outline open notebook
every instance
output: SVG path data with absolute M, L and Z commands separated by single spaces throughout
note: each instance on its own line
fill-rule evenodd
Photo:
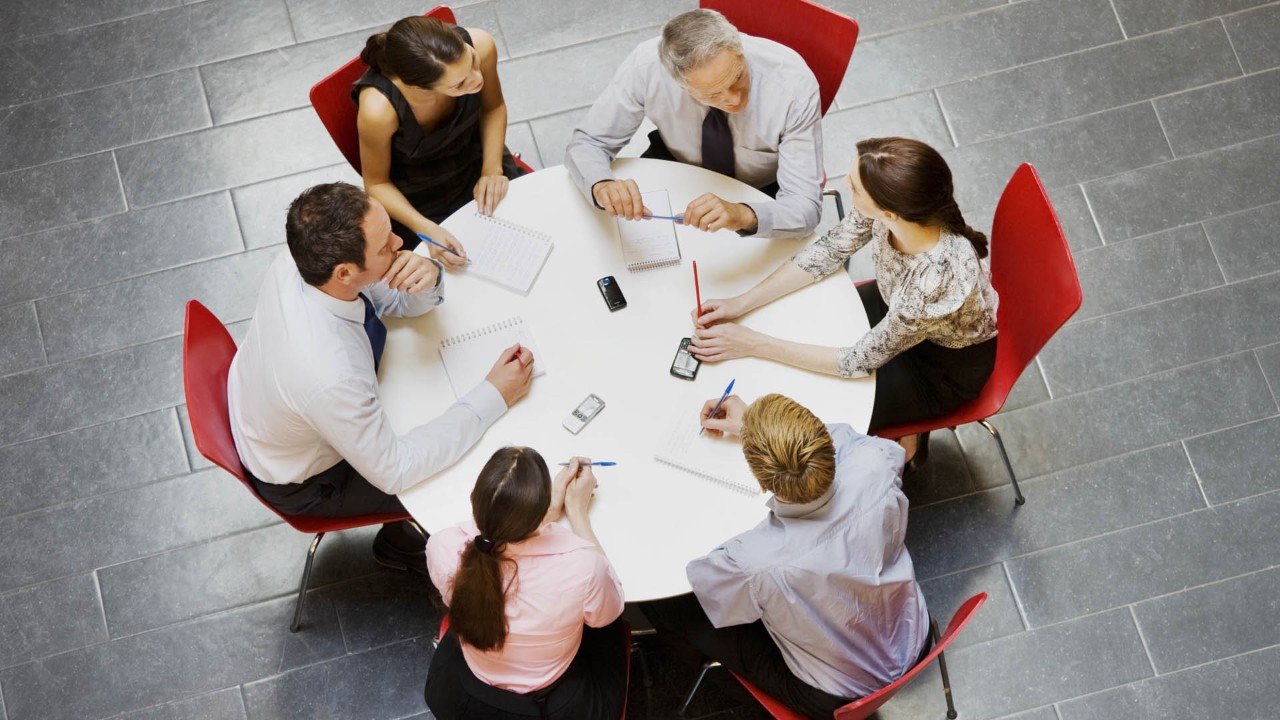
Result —
M 673 221 L 656 219 L 631 221 L 619 218 L 617 223 L 624 259 L 628 270 L 632 272 L 678 264 L 682 258 Z M 671 216 L 670 200 L 666 189 L 641 193 L 645 205 L 653 215 Z
M 747 465 L 739 440 L 733 437 L 713 437 L 705 433 L 699 435 L 700 424 L 696 407 L 682 409 L 678 417 L 672 418 L 670 425 L 672 429 L 654 455 L 655 459 L 682 469 L 704 479 L 751 496 L 758 496 L 762 491 Z
M 549 236 L 504 219 L 477 214 L 476 221 L 472 226 L 476 231 L 467 235 L 465 242 L 466 250 L 470 263 L 467 267 L 467 272 L 525 295 L 529 293 L 552 249 L 553 244 Z
M 502 351 L 517 343 L 527 347 L 534 353 L 535 360 L 533 373 L 535 377 L 545 374 L 545 369 L 534 344 L 529 326 L 518 316 L 485 326 L 473 331 L 458 334 L 441 341 L 440 352 L 448 376 L 456 397 L 460 398 L 481 382 L 498 359 Z

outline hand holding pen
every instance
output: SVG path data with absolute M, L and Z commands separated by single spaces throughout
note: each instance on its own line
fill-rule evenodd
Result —
M 441 250 L 440 259 L 443 263 L 452 267 L 457 267 L 470 262 L 463 253 L 457 249 L 421 233 L 417 233 L 417 237 L 421 240 Z M 455 244 L 457 242 L 446 232 L 448 240 Z
M 700 416 L 702 425 L 709 436 L 720 437 L 726 434 L 733 435 L 741 435 L 742 419 L 748 405 L 739 397 L 735 395 L 729 395 L 718 400 L 707 400 L 704 404 Z
M 699 431 L 700 436 L 709 428 L 705 423 L 708 419 L 718 419 L 721 408 L 732 391 L 736 380 L 732 378 L 728 385 L 717 402 L 708 411 L 707 406 L 711 403 L 708 400 L 704 405 L 701 417 L 704 424 Z

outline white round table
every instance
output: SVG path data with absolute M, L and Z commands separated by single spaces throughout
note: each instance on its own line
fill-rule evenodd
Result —
M 381 400 L 399 433 L 432 419 L 456 400 L 438 351 L 441 339 L 518 315 L 529 325 L 545 375 L 535 378 L 528 396 L 511 408 L 458 463 L 400 495 L 407 509 L 430 532 L 470 518 L 469 494 L 482 465 L 502 445 L 527 445 L 541 452 L 554 472 L 574 454 L 618 462 L 616 467 L 595 468 L 599 486 L 591 509 L 592 525 L 622 581 L 628 600 L 654 599 L 689 592 L 685 564 L 759 522 L 766 515 L 765 494 L 750 498 L 653 459 L 678 413 L 697 414 L 705 399 L 718 397 L 733 377 L 736 393 L 748 401 L 773 391 L 792 397 L 828 423 L 843 422 L 865 431 L 874 397 L 874 378 L 841 379 L 750 358 L 703 365 L 695 381 L 680 380 L 667 373 L 680 339 L 691 334 L 690 312 L 695 306 L 691 260 L 697 260 L 703 300 L 745 291 L 808 241 L 770 240 L 676 226 L 683 258 L 679 265 L 633 273 L 625 270 L 615 220 L 585 202 L 562 166 L 539 171 L 513 181 L 496 215 L 552 236 L 554 248 L 527 298 L 459 271 L 445 278 L 445 303 L 419 318 L 387 318 L 389 333 L 380 373 Z M 743 317 L 743 325 L 793 340 L 835 346 L 851 344 L 869 329 L 857 292 L 845 273 L 839 273 Z M 676 215 L 692 198 L 709 191 L 736 202 L 764 198 L 756 189 L 702 168 L 657 160 L 631 159 L 616 163 L 616 176 L 636 178 L 642 190 L 667 189 Z M 605 400 L 605 409 L 575 437 L 560 423 L 591 392 Z M 611 313 L 600 296 L 595 280 L 613 274 L 630 304 Z M 472 203 L 444 223 L 465 244 L 475 211 Z

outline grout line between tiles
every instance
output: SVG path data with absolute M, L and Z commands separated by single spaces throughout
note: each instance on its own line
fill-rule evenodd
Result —
M 292 40 L 294 45 L 299 44 L 298 34 L 292 17 L 292 13 L 287 0 L 280 0 L 282 5 L 283 5 Z
M 210 129 L 218 124 L 214 118 L 211 102 L 208 95 L 207 88 L 203 74 L 203 66 L 199 66 L 194 69 L 197 77 L 197 82 L 200 88 L 201 94 L 204 101 Z M 204 129 L 209 129 L 207 128 L 200 128 L 197 130 Z
M 1234 281 L 1229 280 L 1226 275 L 1224 266 L 1217 252 L 1214 244 L 1206 226 L 1204 220 L 1197 224 L 1206 241 L 1219 271 L 1223 285 L 1229 284 Z
M 943 120 L 953 147 L 959 147 L 959 143 L 951 122 L 938 92 L 938 88 L 934 87 L 931 91 Z
M 1083 182 L 1075 184 L 1079 188 L 1094 227 L 1098 234 L 1099 239 L 1103 246 L 1108 244 L 1099 222 L 1095 211 L 1089 198 Z
M 1114 0 L 1108 0 L 1119 29 L 1121 30 L 1122 36 L 1126 41 L 1130 38 L 1120 18 L 1118 11 L 1115 6 Z
M 182 413 L 179 409 L 180 406 L 174 406 L 173 411 L 173 416 L 177 422 L 179 439 L 182 443 L 184 455 L 187 461 L 188 469 L 188 473 L 194 473 L 196 469 L 194 462 L 194 458 L 186 439 L 186 434 L 183 430 L 183 426 L 181 417 Z
M 1230 48 L 1232 49 L 1233 55 L 1241 71 L 1242 75 L 1248 75 L 1247 71 L 1244 69 L 1243 64 L 1235 47 L 1229 30 L 1225 24 L 1225 20 L 1219 15 L 1218 20 L 1222 27 Z
M 1152 110 L 1155 116 L 1163 138 L 1166 140 L 1166 144 L 1170 152 L 1170 156 L 1175 159 L 1181 159 L 1173 147 L 1172 142 L 1167 129 L 1164 124 L 1154 99 L 1150 99 Z
M 1017 611 L 1024 630 L 1028 631 L 1032 629 L 1022 600 L 1013 581 L 1006 562 L 1001 560 L 1000 565 L 1002 569 L 1007 583 L 1014 600 Z
M 50 365 L 48 352 L 45 341 L 38 305 L 36 300 L 31 300 L 30 302 L 35 321 L 38 346 L 41 350 L 43 365 L 37 368 L 28 368 L 20 372 L 36 370 Z
M 117 175 L 118 185 L 125 208 L 123 212 L 127 213 L 131 208 L 128 196 L 123 182 L 123 178 L 115 148 L 110 151 L 114 169 Z
M 91 572 L 97 598 L 99 602 L 100 617 L 103 623 L 103 627 L 106 632 L 107 642 L 112 639 L 111 629 L 107 617 L 105 609 L 105 601 L 97 568 Z
M 1201 495 L 1204 500 L 1206 508 L 1210 508 L 1213 506 L 1207 496 L 1199 473 L 1195 466 L 1188 449 L 1185 438 L 1179 444 L 1188 463 Z
M 1049 401 L 1055 400 L 1053 390 L 1049 382 L 1039 355 L 1037 354 L 1033 361 L 1038 371 L 1043 384 L 1049 397 Z
M 237 687 L 240 703 L 244 718 L 248 718 L 249 716 L 247 706 L 247 701 L 244 692 L 244 683 L 237 685 Z
M 238 204 L 235 200 L 234 189 L 228 189 L 219 192 L 225 192 L 231 205 L 233 216 L 235 218 L 237 235 L 241 241 L 241 252 L 248 252 L 250 249 L 247 244 L 246 234 L 243 226 L 243 222 Z
M 1129 613 L 1133 622 L 1145 654 L 1148 660 L 1153 673 L 1153 677 L 1159 677 L 1161 674 L 1157 669 L 1150 651 L 1149 646 L 1136 615 L 1133 603 L 1128 606 Z
M 1253 353 L 1254 359 L 1272 396 L 1273 404 L 1275 404 L 1279 412 L 1280 410 L 1280 397 L 1277 397 L 1276 389 L 1272 381 L 1267 375 L 1266 370 L 1262 365 L 1262 361 L 1257 352 L 1258 348 L 1254 348 L 1251 352 Z
M 1057 720 L 1062 720 L 1062 716 L 1057 702 L 1050 706 L 1053 709 L 1054 715 Z

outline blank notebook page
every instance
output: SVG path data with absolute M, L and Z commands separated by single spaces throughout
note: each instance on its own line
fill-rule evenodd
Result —
M 479 384 L 493 367 L 503 350 L 517 343 L 532 350 L 535 358 L 539 357 L 528 325 L 519 317 L 513 317 L 472 331 L 458 334 L 441 341 L 440 352 L 448 376 L 456 397 L 460 398 Z M 535 377 L 546 373 L 541 361 L 535 359 L 533 373 Z

